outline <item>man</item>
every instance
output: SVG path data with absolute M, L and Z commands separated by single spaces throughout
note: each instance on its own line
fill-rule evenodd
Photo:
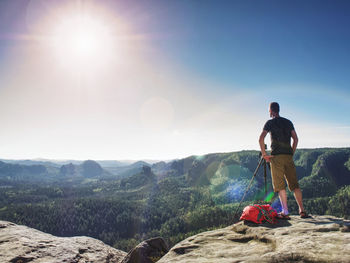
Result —
M 260 146 L 263 158 L 267 161 L 271 163 L 271 173 L 274 192 L 278 192 L 282 210 L 278 217 L 282 219 L 290 219 L 287 203 L 287 197 L 285 179 L 287 180 L 289 190 L 294 192 L 294 196 L 299 208 L 300 217 L 305 218 L 308 216 L 304 209 L 302 199 L 302 194 L 297 180 L 296 171 L 293 159 L 293 155 L 296 150 L 298 142 L 298 138 L 292 122 L 285 118 L 279 116 L 279 104 L 276 102 L 271 102 L 269 108 L 269 112 L 272 119 L 267 121 L 260 136 L 259 141 Z M 264 140 L 268 132 L 271 136 L 271 154 L 270 156 L 266 154 Z M 293 143 L 291 147 L 291 137 L 293 139 Z

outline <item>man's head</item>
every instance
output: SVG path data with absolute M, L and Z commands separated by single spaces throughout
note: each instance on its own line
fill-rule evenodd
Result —
M 277 117 L 279 116 L 279 112 L 280 108 L 278 103 L 276 102 L 271 102 L 269 106 L 269 109 L 270 117 Z

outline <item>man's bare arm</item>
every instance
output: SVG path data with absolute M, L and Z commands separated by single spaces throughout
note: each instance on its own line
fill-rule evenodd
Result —
M 291 134 L 293 141 L 292 147 L 293 151 L 293 155 L 295 153 L 298 143 L 298 137 L 295 130 L 293 130 L 292 129 Z
M 265 149 L 265 145 L 264 140 L 268 132 L 264 130 L 263 130 L 259 138 L 259 143 L 262 155 L 265 156 L 267 155 Z

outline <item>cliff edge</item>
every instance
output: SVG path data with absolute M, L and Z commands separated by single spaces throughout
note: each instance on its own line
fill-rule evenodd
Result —
M 290 220 L 279 220 L 276 225 L 264 224 L 259 226 L 252 223 L 241 222 L 222 229 L 201 233 L 188 238 L 174 246 L 158 263 L 173 262 L 189 262 L 193 263 L 218 262 L 223 263 L 228 262 L 232 263 L 237 262 L 309 262 L 333 262 L 350 262 L 350 221 L 330 216 L 313 216 L 304 220 L 297 216 L 292 216 Z
M 24 226 L 15 224 L 5 221 L 0 221 L 0 262 L 23 263 L 27 262 L 36 263 L 54 263 L 69 262 L 73 263 L 94 262 L 113 262 L 117 263 L 122 261 L 127 254 L 123 251 L 118 250 L 109 246 L 98 240 L 93 238 L 81 236 L 82 237 L 58 237 Z

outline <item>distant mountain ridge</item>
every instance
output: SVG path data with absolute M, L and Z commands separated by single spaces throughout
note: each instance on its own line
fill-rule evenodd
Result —
M 60 175 L 68 177 L 83 176 L 81 177 L 91 178 L 96 177 L 107 176 L 111 175 L 106 171 L 96 162 L 91 160 L 86 160 L 88 161 L 85 161 L 79 165 L 75 165 L 71 163 L 66 165 L 62 165 L 60 169 Z
M 152 165 L 152 170 L 157 174 L 164 177 L 169 176 L 175 176 L 184 175 L 189 182 L 205 185 L 209 184 L 215 173 L 225 168 L 229 169 L 233 166 L 238 165 L 247 169 L 252 173 L 255 171 L 259 160 L 259 151 L 244 151 L 225 153 L 216 153 L 199 156 L 190 156 L 186 158 L 172 161 L 168 163 L 162 162 L 156 163 Z M 298 149 L 293 157 L 296 165 L 298 177 L 306 187 L 311 179 L 322 178 L 334 187 L 338 188 L 344 185 L 350 185 L 350 148 L 321 148 L 317 149 Z M 256 179 L 259 180 L 259 175 Z
M 83 160 L 77 160 L 71 159 L 63 160 L 47 159 L 43 159 L 39 158 L 41 159 L 0 159 L 0 161 L 7 163 L 13 164 L 28 165 L 37 165 L 54 166 L 58 167 L 71 163 L 76 165 L 80 165 L 85 161 Z M 119 167 L 123 167 L 135 164 L 141 162 L 149 164 L 153 164 L 158 162 L 161 160 L 93 160 L 96 162 L 100 164 L 103 168 L 107 167 L 112 168 Z
M 142 161 L 138 161 L 128 165 L 124 163 L 119 163 L 116 161 L 104 161 L 105 166 L 115 162 L 117 163 L 114 167 L 112 166 L 102 167 L 100 163 L 92 160 L 80 161 L 73 161 L 69 163 L 60 165 L 57 163 L 34 161 L 29 160 L 17 161 L 10 160 L 9 162 L 0 161 L 0 180 L 5 181 L 28 181 L 43 182 L 45 183 L 59 180 L 63 181 L 68 179 L 91 178 L 121 178 L 126 177 L 141 171 L 143 166 L 150 166 L 150 164 Z
M 0 180 L 46 180 L 51 181 L 56 179 L 75 178 L 81 177 L 88 178 L 125 178 L 140 173 L 144 166 L 150 166 L 152 170 L 159 178 L 176 177 L 183 176 L 186 182 L 190 186 L 198 185 L 205 186 L 212 185 L 213 181 L 217 180 L 218 172 L 227 177 L 232 183 L 237 179 L 248 179 L 248 172 L 254 172 L 259 159 L 259 151 L 238 151 L 240 152 L 216 153 L 198 156 L 193 155 L 182 159 L 178 159 L 167 162 L 162 161 L 151 164 L 143 161 L 137 161 L 131 164 L 128 164 L 116 161 L 95 161 L 91 160 L 83 161 L 74 161 L 60 165 L 45 161 L 28 160 L 18 161 L 10 160 L 9 163 L 0 161 Z M 318 149 L 298 149 L 294 156 L 294 158 L 301 186 L 305 189 L 305 196 L 326 196 L 330 194 L 334 194 L 339 187 L 350 184 L 350 148 L 320 148 Z M 239 173 L 242 173 L 243 177 L 233 179 L 231 175 Z M 257 176 L 258 187 L 261 183 L 261 176 Z M 316 183 L 320 186 L 315 193 L 314 186 Z
M 9 181 L 13 180 L 15 181 L 34 180 L 40 180 L 42 177 L 47 175 L 48 171 L 47 167 L 43 165 L 27 165 L 15 164 L 7 163 L 0 161 L 0 179 L 5 180 L 9 180 Z

